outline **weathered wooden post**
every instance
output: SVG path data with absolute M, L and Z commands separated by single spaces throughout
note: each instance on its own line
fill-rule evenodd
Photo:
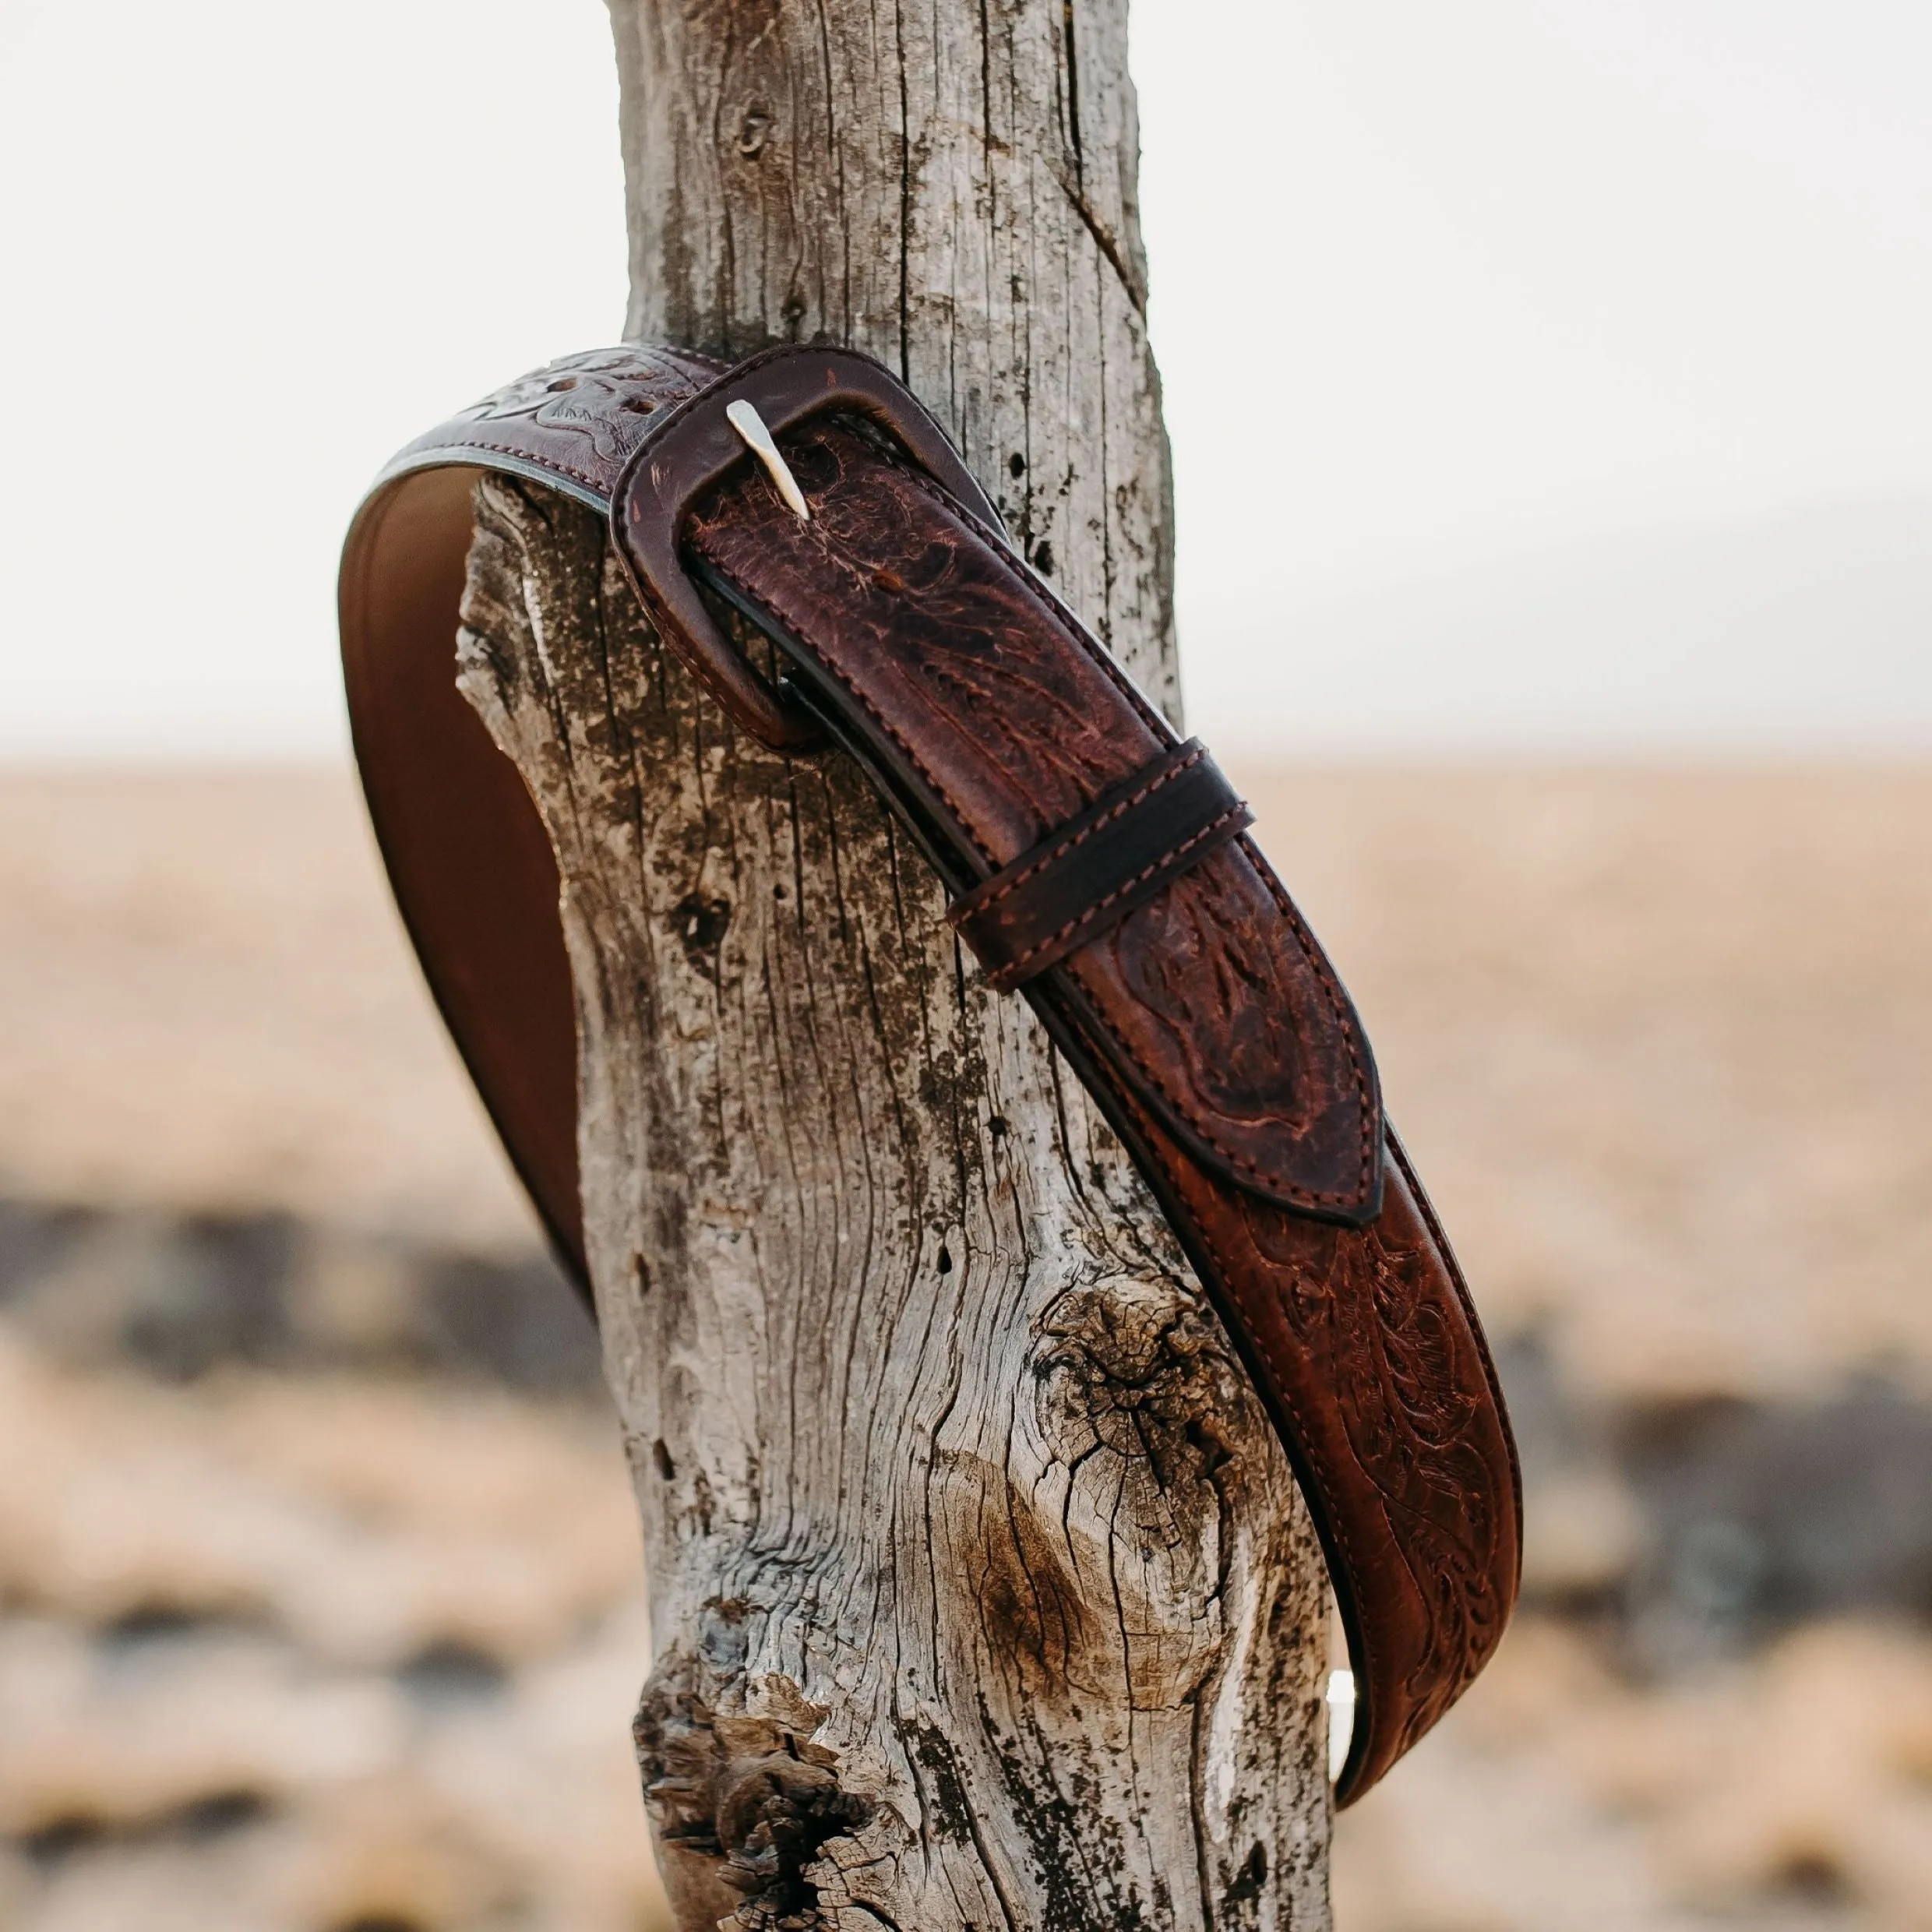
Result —
M 644 1525 L 658 1660 L 636 1721 L 650 1817 L 681 1925 L 892 1927 L 909 1932 L 1327 1925 L 1324 1573 L 1285 1455 L 1137 1175 L 1021 1002 L 994 997 L 961 963 L 929 869 L 841 757 L 784 758 L 737 734 L 650 633 L 591 512 L 532 485 L 482 481 L 465 601 L 463 686 L 539 802 L 556 851 L 579 1008 L 585 1237 Z M 950 432 L 1034 562 L 1170 712 L 1175 708 L 1169 472 L 1147 336 L 1124 1 L 611 0 L 623 90 L 633 287 L 627 333 L 732 357 L 786 339 L 855 345 L 897 369 Z M 540 238 L 516 272 L 542 271 Z

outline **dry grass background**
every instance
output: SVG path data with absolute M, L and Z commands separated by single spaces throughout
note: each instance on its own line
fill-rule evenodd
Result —
M 661 1923 L 626 1735 L 647 1652 L 622 1461 L 576 1317 L 545 1279 L 527 1217 L 413 975 L 344 778 L 287 775 L 0 780 L 0 1924 L 30 1932 L 629 1931 Z M 1897 770 L 1247 773 L 1269 846 L 1345 972 L 1377 1039 L 1392 1109 L 1438 1195 L 1506 1358 L 1532 1476 L 1530 1607 L 1479 1691 L 1341 1828 L 1336 1878 L 1341 1932 L 1683 1932 L 1727 1926 L 1884 1932 L 1932 1928 L 1932 772 Z

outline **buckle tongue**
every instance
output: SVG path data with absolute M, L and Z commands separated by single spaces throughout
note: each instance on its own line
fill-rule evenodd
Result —
M 773 686 L 721 633 L 686 569 L 679 551 L 692 506 L 750 453 L 763 464 L 788 508 L 807 521 L 811 510 L 774 439 L 813 417 L 834 411 L 862 415 L 885 431 L 911 460 L 997 536 L 1003 530 L 996 511 L 935 421 L 897 379 L 873 360 L 854 351 L 784 345 L 750 358 L 677 407 L 654 425 L 627 462 L 611 499 L 612 525 L 619 555 L 662 637 L 743 728 L 773 749 L 799 750 L 823 743 L 823 729 L 797 702 Z
M 802 520 L 810 521 L 809 506 L 795 477 L 756 407 L 742 397 L 727 406 L 725 416 L 741 439 L 763 464 L 783 500 Z

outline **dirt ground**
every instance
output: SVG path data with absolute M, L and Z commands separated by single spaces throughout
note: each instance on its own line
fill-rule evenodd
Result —
M 619 1932 L 662 1925 L 626 1732 L 647 1655 L 627 1486 L 590 1350 L 414 975 L 344 777 L 306 774 L 0 778 L 0 1924 L 30 1932 Z M 1500 1347 L 1530 1482 L 1528 1608 L 1491 1673 L 1439 1733 L 1340 1827 L 1335 1878 L 1341 1932 L 1920 1932 L 1932 1913 L 1932 771 L 1897 770 L 1246 772 L 1267 844 L 1349 981 L 1376 1041 L 1392 1112 L 1438 1197 Z

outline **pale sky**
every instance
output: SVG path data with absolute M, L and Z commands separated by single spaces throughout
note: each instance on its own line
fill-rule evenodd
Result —
M 1915 0 L 1139 0 L 1134 30 L 1155 330 L 1177 458 L 1184 658 L 1195 728 L 1313 755 L 1932 749 L 1932 14 Z M 9 462 L 0 466 L 0 756 L 340 755 L 331 587 L 341 526 L 372 467 L 398 442 L 517 370 L 613 336 L 622 316 L 624 255 L 612 61 L 600 0 L 347 0 L 299 12 L 232 0 L 0 0 L 0 352 L 12 375 Z M 259 469 L 266 397 L 288 398 L 280 471 Z M 529 271 L 478 288 L 506 231 L 527 238 Z M 232 499 L 218 552 L 185 542 L 217 492 Z M 421 104 L 461 103 L 437 126 Z

